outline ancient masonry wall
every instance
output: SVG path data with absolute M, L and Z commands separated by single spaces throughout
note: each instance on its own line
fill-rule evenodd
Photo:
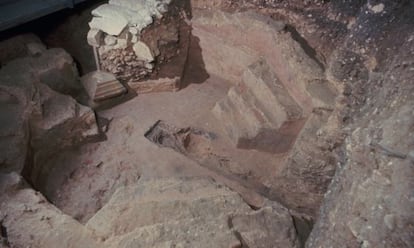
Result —
M 93 17 L 89 24 L 90 28 L 87 39 L 89 44 L 97 50 L 99 56 L 101 69 L 114 74 L 122 83 L 135 83 L 155 76 L 158 72 L 159 66 L 178 54 L 179 36 L 179 18 L 177 18 L 177 8 L 169 7 L 173 4 L 171 0 L 109 0 L 109 2 L 98 7 L 92 11 Z

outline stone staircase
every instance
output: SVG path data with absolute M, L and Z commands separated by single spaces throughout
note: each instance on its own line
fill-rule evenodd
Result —
M 220 120 L 229 136 L 239 148 L 254 149 L 281 153 L 289 150 L 304 122 L 301 108 L 290 95 L 278 78 L 264 59 L 260 60 L 250 65 L 242 76 L 241 82 L 231 88 L 228 93 L 227 97 L 218 102 L 213 109 L 213 114 Z

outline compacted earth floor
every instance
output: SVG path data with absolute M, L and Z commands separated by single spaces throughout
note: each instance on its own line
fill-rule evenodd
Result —
M 87 144 L 59 154 L 50 160 L 55 166 L 48 178 L 48 188 L 51 192 L 45 192 L 47 197 L 51 201 L 63 211 L 84 223 L 107 202 L 117 187 L 134 183 L 139 179 L 152 178 L 194 176 L 209 176 L 241 193 L 242 197 L 251 205 L 256 206 L 261 204 L 262 198 L 256 193 L 266 189 L 266 182 L 270 182 L 278 172 L 278 164 L 284 158 L 283 154 L 274 154 L 252 150 L 237 149 L 224 132 L 220 124 L 212 115 L 211 110 L 216 102 L 225 96 L 230 85 L 218 77 L 211 77 L 201 84 L 192 84 L 178 92 L 157 93 L 141 95 L 127 102 L 110 109 L 98 112 L 98 116 L 108 119 L 107 141 Z M 184 152 L 159 145 L 146 138 L 145 133 L 160 120 L 177 129 L 189 127 L 205 134 L 203 135 L 190 135 L 190 140 L 186 142 Z

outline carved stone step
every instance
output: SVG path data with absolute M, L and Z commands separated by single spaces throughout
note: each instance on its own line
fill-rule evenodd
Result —
M 81 81 L 90 98 L 94 101 L 101 101 L 116 97 L 126 93 L 127 89 L 119 82 L 113 74 L 107 72 L 101 71 L 94 71 L 82 77 Z
M 232 139 L 235 144 L 239 147 L 242 139 L 250 136 L 249 133 L 247 124 L 237 108 L 234 105 L 229 98 L 226 97 L 215 104 L 215 105 L 212 111 L 216 118 L 220 120 L 226 132 L 230 139 Z
M 250 65 L 243 75 L 242 81 L 252 93 L 261 104 L 264 110 L 268 113 L 274 124 L 276 126 L 280 127 L 284 122 L 302 118 L 302 111 L 298 104 L 293 99 L 268 64 L 263 58 L 258 61 Z
M 238 148 L 255 149 L 279 153 L 288 151 L 292 145 L 304 121 L 302 115 L 302 110 L 289 94 L 285 87 L 280 82 L 265 60 L 261 59 L 249 66 L 243 75 L 241 82 L 229 90 L 227 97 L 218 102 L 213 109 L 213 113 L 222 123 L 226 132 L 234 142 Z
M 255 98 L 247 89 L 243 89 L 239 86 L 233 87 L 229 90 L 228 95 L 229 100 L 233 103 L 233 106 L 237 106 L 237 109 L 246 123 L 249 127 L 252 132 L 253 137 L 263 128 L 270 128 L 272 124 L 260 109 L 254 102 L 257 102 Z

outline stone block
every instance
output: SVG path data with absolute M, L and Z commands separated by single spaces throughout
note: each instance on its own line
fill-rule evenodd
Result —
M 29 55 L 34 56 L 38 56 L 47 50 L 46 46 L 44 44 L 36 42 L 33 42 L 26 44 L 27 50 Z
M 126 93 L 127 89 L 119 82 L 113 74 L 107 72 L 99 71 L 94 71 L 82 77 L 81 81 L 86 91 L 90 98 L 94 101 L 101 101 L 116 97 Z
M 97 29 L 90 29 L 87 35 L 87 41 L 89 45 L 96 47 L 98 47 L 102 45 L 103 32 L 101 30 Z
M 148 62 L 152 62 L 154 59 L 154 57 L 149 47 L 144 43 L 140 41 L 139 41 L 133 45 L 133 49 L 138 59 L 143 60 Z
M 104 41 L 105 45 L 110 46 L 112 46 L 116 44 L 117 42 L 117 38 L 111 35 L 107 35 L 106 37 L 105 35 Z
M 76 65 L 73 59 L 67 52 L 62 49 L 58 48 L 53 48 L 43 52 L 40 56 L 36 57 L 36 60 L 33 60 L 32 65 L 33 72 L 37 75 L 41 82 L 47 85 L 52 89 L 60 93 L 64 94 L 68 94 L 74 97 L 78 94 L 82 87 L 79 80 L 79 75 L 77 70 Z M 49 61 L 53 61 L 52 63 Z
M 138 93 L 162 92 L 167 91 L 174 91 L 178 90 L 178 86 L 180 81 L 180 77 L 168 78 L 169 77 L 165 78 L 162 78 L 150 80 L 148 80 L 140 82 L 129 82 L 128 85 L 134 90 Z
M 292 218 L 288 210 L 276 202 L 266 203 L 266 206 L 259 210 L 252 213 L 246 214 L 236 215 L 230 219 L 230 222 L 236 232 L 242 241 L 242 247 L 254 247 L 258 248 L 279 247 L 287 247 L 296 248 L 300 247 L 299 241 Z
M 89 24 L 90 28 L 95 29 L 101 30 L 106 33 L 111 35 L 115 35 L 116 36 L 120 34 L 126 26 L 127 26 L 128 22 L 122 15 L 118 15 L 114 14 L 113 16 L 109 17 L 94 17 Z
M 6 39 L 2 39 L 0 42 L 0 65 L 6 64 L 8 62 L 14 59 L 29 56 L 27 55 L 32 55 L 29 50 L 28 44 L 35 43 L 43 45 L 39 38 L 31 33 L 27 34 L 23 34 Z
M 130 27 L 129 30 L 130 33 L 134 35 L 137 35 L 138 33 L 138 29 L 134 27 Z

